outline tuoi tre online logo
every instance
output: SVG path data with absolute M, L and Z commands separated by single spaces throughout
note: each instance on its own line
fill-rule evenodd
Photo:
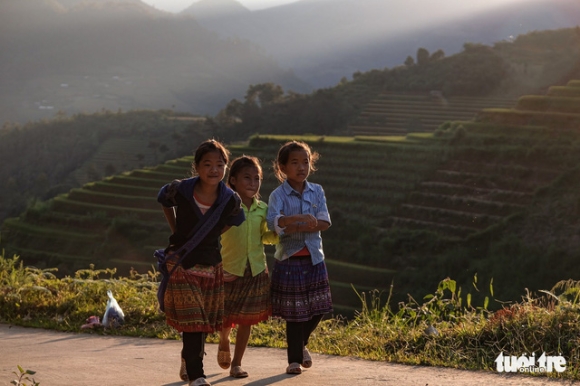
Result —
M 513 356 L 504 356 L 502 351 L 495 360 L 497 372 L 509 372 L 532 373 L 550 373 L 554 371 L 561 373 L 566 370 L 566 360 L 562 355 L 554 356 L 546 356 L 545 351 L 537 360 L 534 352 L 531 357 L 524 354 L 519 357 Z

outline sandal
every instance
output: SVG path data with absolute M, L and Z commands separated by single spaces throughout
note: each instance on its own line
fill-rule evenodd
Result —
M 232 366 L 230 370 L 230 376 L 236 378 L 243 378 L 248 377 L 248 373 L 241 368 L 241 366 Z
M 190 381 L 189 380 L 186 367 L 186 363 L 184 359 L 182 357 L 181 359 L 181 366 L 179 372 L 179 376 L 182 381 L 186 382 Z
M 189 386 L 211 386 L 211 385 L 204 377 L 200 377 L 190 383 Z
M 304 348 L 303 352 L 303 356 L 302 367 L 306 368 L 310 368 L 312 365 L 312 359 L 310 354 L 307 348 Z
M 302 372 L 302 368 L 300 364 L 295 362 L 289 364 L 286 370 L 286 373 L 289 374 L 301 374 Z
M 227 369 L 230 367 L 231 363 L 231 356 L 229 351 L 221 351 L 218 347 L 217 361 L 219 366 L 223 369 Z

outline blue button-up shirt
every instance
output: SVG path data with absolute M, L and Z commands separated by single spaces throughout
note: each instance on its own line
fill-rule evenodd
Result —
M 268 226 L 270 230 L 277 230 L 277 219 L 282 216 L 287 216 L 301 214 L 311 214 L 319 220 L 331 223 L 323 188 L 320 185 L 306 181 L 303 193 L 301 194 L 295 190 L 286 181 L 273 191 L 269 197 L 267 219 Z M 280 241 L 276 246 L 275 258 L 279 260 L 284 260 L 306 247 L 310 253 L 313 266 L 324 260 L 324 254 L 322 244 L 321 231 L 313 232 L 298 232 L 291 234 L 285 234 L 279 231 Z

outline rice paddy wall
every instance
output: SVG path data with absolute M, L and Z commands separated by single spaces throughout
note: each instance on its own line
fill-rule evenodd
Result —
M 477 112 L 486 107 L 514 107 L 515 100 L 507 98 L 459 97 L 446 98 L 442 94 L 435 92 L 431 94 L 391 93 L 382 93 L 367 105 L 359 116 L 348 128 L 353 135 L 403 135 L 413 132 L 432 132 L 446 121 L 469 120 L 474 118 Z

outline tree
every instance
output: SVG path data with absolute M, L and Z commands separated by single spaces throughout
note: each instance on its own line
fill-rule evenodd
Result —
M 443 50 L 441 49 L 438 50 L 431 54 L 430 59 L 431 62 L 436 61 L 441 59 L 445 57 L 445 54 Z
M 281 100 L 284 93 L 283 89 L 280 85 L 276 85 L 272 83 L 263 83 L 256 85 L 251 85 L 248 90 L 246 94 L 246 103 L 251 103 L 256 104 L 260 107 L 263 107 L 265 105 L 275 103 Z
M 417 64 L 421 66 L 424 65 L 426 65 L 429 61 L 430 55 L 428 50 L 422 47 L 417 50 L 416 58 L 417 56 Z
M 215 118 L 218 123 L 223 126 L 232 126 L 241 121 L 243 116 L 244 108 L 244 104 L 236 99 L 232 99 L 226 106 L 226 107 L 217 114 Z
M 404 63 L 407 66 L 412 66 L 416 63 L 415 62 L 412 56 L 408 55 Z

